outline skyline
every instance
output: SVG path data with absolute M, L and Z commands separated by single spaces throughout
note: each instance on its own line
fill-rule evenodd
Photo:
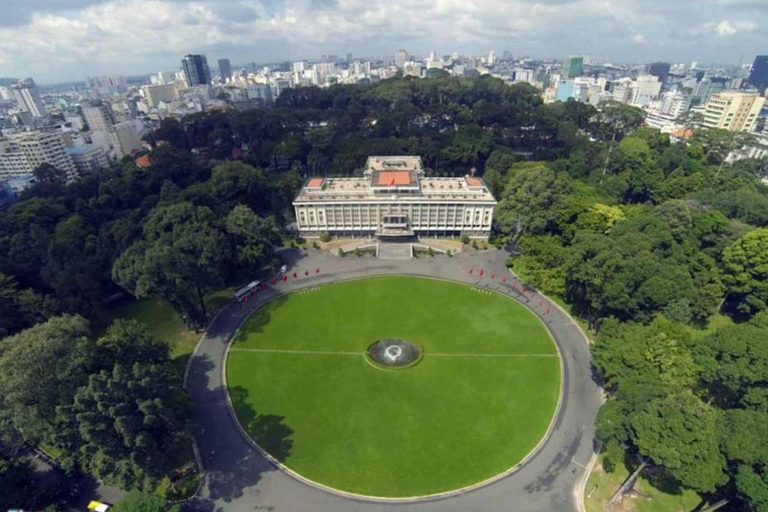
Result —
M 234 63 L 290 61 L 317 58 L 322 54 L 390 56 L 401 47 L 414 54 L 425 54 L 432 50 L 441 55 L 452 52 L 484 54 L 493 49 L 499 56 L 506 49 L 516 56 L 527 55 L 542 58 L 563 58 L 573 54 L 598 54 L 616 62 L 646 62 L 653 61 L 749 64 L 757 54 L 767 53 L 758 27 L 768 25 L 768 5 L 758 0 L 708 0 L 700 3 L 694 13 L 684 6 L 659 0 L 622 1 L 616 0 L 551 0 L 500 2 L 496 0 L 482 0 L 471 5 L 450 0 L 412 5 L 402 0 L 363 2 L 359 0 L 229 0 L 224 2 L 179 0 L 130 0 L 123 2 L 96 0 L 6 0 L 0 30 L 0 77 L 34 77 L 41 85 L 83 80 L 88 75 L 135 75 L 179 68 L 183 54 L 205 53 L 211 63 L 224 56 Z

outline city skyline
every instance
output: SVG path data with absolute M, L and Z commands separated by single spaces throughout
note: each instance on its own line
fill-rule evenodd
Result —
M 750 63 L 756 54 L 765 53 L 758 29 L 768 23 L 768 6 L 756 0 L 709 0 L 698 4 L 695 11 L 674 3 L 651 0 L 624 2 L 613 0 L 551 0 L 498 3 L 482 0 L 471 5 L 445 2 L 415 6 L 399 1 L 358 3 L 327 0 L 246 1 L 130 0 L 121 3 L 99 0 L 34 1 L 7 0 L 0 26 L 0 76 L 23 78 L 30 75 L 43 84 L 82 80 L 87 75 L 121 74 L 136 75 L 159 69 L 178 69 L 180 57 L 186 54 L 206 54 L 211 62 L 228 57 L 233 63 L 290 61 L 315 58 L 324 53 L 389 56 L 402 47 L 415 54 L 462 52 L 482 55 L 490 50 L 544 58 L 563 58 L 573 54 L 596 54 L 617 62 L 655 62 Z

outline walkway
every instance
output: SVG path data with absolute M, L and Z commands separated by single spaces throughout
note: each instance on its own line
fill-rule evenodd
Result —
M 578 512 L 576 489 L 592 453 L 593 423 L 600 404 L 598 389 L 591 378 L 589 349 L 580 331 L 571 318 L 553 306 L 546 317 L 563 357 L 563 395 L 560 409 L 550 436 L 537 453 L 516 472 L 490 485 L 449 498 L 409 504 L 383 504 L 348 499 L 325 492 L 300 482 L 276 468 L 256 452 L 241 436 L 228 410 L 222 374 L 222 366 L 229 339 L 246 316 L 262 302 L 282 292 L 341 279 L 388 274 L 409 274 L 445 278 L 512 294 L 511 288 L 500 280 L 508 273 L 505 266 L 506 252 L 499 250 L 466 252 L 451 258 L 442 257 L 407 260 L 383 260 L 367 257 L 338 257 L 312 250 L 308 253 L 291 253 L 289 266 L 299 277 L 277 285 L 279 289 L 261 293 L 256 301 L 249 301 L 241 311 L 239 304 L 230 304 L 214 319 L 189 363 L 187 385 L 193 401 L 193 416 L 198 429 L 197 437 L 207 478 L 199 498 L 186 508 L 191 510 L 237 512 L 260 510 L 279 512 L 373 512 L 403 510 L 418 512 L 514 511 L 519 512 Z M 530 305 L 539 316 L 549 306 L 538 307 L 539 297 Z

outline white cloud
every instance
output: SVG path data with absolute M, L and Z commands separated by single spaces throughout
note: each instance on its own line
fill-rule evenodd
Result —
M 621 60 L 670 59 L 670 54 L 651 54 L 652 49 L 680 54 L 688 60 L 708 61 L 726 55 L 736 57 L 757 51 L 759 27 L 768 25 L 768 15 L 759 3 L 750 8 L 751 0 L 701 0 L 695 12 L 669 0 L 215 0 L 66 0 L 69 10 L 53 9 L 59 0 L 38 0 L 25 5 L 21 0 L 0 0 L 16 2 L 17 6 L 29 5 L 23 24 L 0 26 L 0 62 L 6 61 L 0 74 L 14 76 L 37 76 L 41 82 L 80 78 L 88 73 L 135 73 L 176 66 L 185 53 L 206 52 L 211 60 L 224 55 L 239 63 L 252 61 L 271 62 L 289 58 L 313 57 L 323 53 L 343 53 L 350 51 L 357 55 L 382 55 L 402 47 L 414 52 L 511 50 L 516 54 L 529 53 L 535 56 L 564 56 L 577 53 L 595 53 Z M 723 1 L 740 2 L 739 22 L 723 18 L 728 11 Z M 711 37 L 712 33 L 732 38 L 728 46 L 721 45 Z M 690 26 L 687 37 L 681 37 L 681 26 Z M 740 39 L 753 32 L 750 40 Z
M 723 20 L 715 26 L 715 30 L 718 35 L 728 37 L 735 35 L 739 31 L 727 20 Z

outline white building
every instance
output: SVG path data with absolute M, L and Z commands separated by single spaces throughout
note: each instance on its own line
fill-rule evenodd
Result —
M 32 174 L 32 169 L 25 155 L 19 149 L 14 146 L 10 140 L 0 139 L 0 180 L 9 178 L 26 176 Z
M 272 104 L 273 99 L 271 87 L 267 84 L 259 83 L 254 83 L 246 85 L 246 95 L 248 100 L 260 100 L 267 106 Z
M 32 173 L 38 166 L 44 163 L 49 163 L 58 169 L 66 172 L 69 181 L 77 177 L 77 170 L 64 144 L 61 134 L 48 132 L 33 131 L 13 133 L 8 136 L 8 143 L 3 151 L 0 172 L 7 173 L 12 176 L 19 176 Z M 20 173 L 24 160 L 26 160 L 26 168 Z
M 665 93 L 662 97 L 662 99 L 660 111 L 662 114 L 671 116 L 677 118 L 687 112 L 690 107 L 690 97 L 679 91 Z
M 36 85 L 32 78 L 28 78 L 20 81 L 12 86 L 14 95 L 20 107 L 23 111 L 28 112 L 34 117 L 43 117 L 47 114 L 43 103 Z
M 167 84 L 157 85 L 142 86 L 141 91 L 142 96 L 146 99 L 147 104 L 151 108 L 155 108 L 162 102 L 168 103 L 179 99 L 179 94 L 175 83 L 171 83 Z
M 135 121 L 126 121 L 126 122 L 115 124 L 109 133 L 111 146 L 114 154 L 117 159 L 121 159 L 135 151 L 139 151 L 143 148 Z
M 474 238 L 487 239 L 490 233 L 496 201 L 480 178 L 468 177 L 425 178 L 421 158 L 417 156 L 375 156 L 368 158 L 363 178 L 311 178 L 306 182 L 293 202 L 298 228 L 303 237 L 312 237 L 327 233 L 333 236 L 347 236 L 407 237 L 436 235 L 445 236 L 467 235 Z
M 108 131 L 115 122 L 115 118 L 110 105 L 103 102 L 99 101 L 86 104 L 81 106 L 84 118 L 91 131 Z
M 75 146 L 68 149 L 68 153 L 72 159 L 75 166 L 80 174 L 83 175 L 97 171 L 108 166 L 108 160 L 106 152 L 103 147 L 91 144 L 92 145 L 85 145 Z

